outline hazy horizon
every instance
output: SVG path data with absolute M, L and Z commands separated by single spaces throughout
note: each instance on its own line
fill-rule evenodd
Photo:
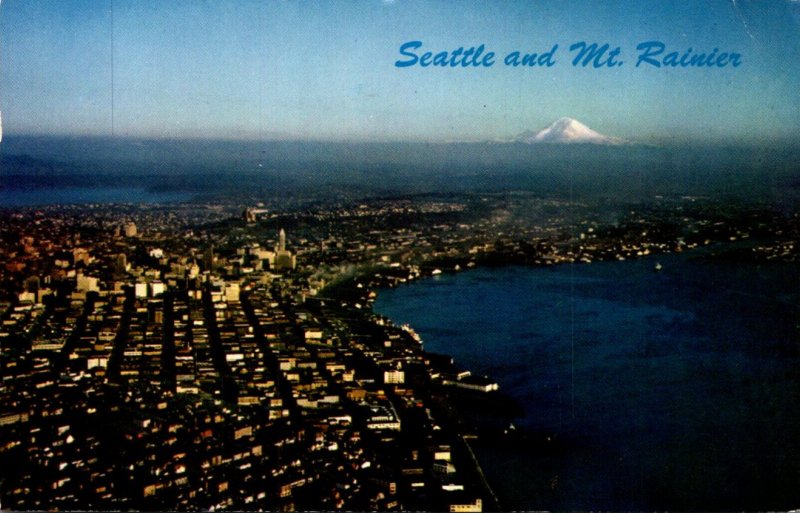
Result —
M 0 146 L 0 187 L 6 190 L 75 187 L 142 187 L 160 192 L 183 191 L 220 197 L 251 199 L 279 192 L 377 194 L 530 191 L 545 195 L 638 200 L 660 195 L 711 195 L 795 203 L 800 195 L 800 176 L 797 171 L 800 147 L 789 145 L 770 147 L 761 146 L 715 145 L 680 146 L 495 143 L 341 143 L 298 141 L 232 141 L 86 137 L 8 136 Z

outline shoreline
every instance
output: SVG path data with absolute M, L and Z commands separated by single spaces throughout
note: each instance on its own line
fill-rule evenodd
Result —
M 330 286 L 344 293 L 343 297 L 337 294 L 332 296 L 353 301 L 355 295 L 358 299 L 355 305 L 360 309 L 365 309 L 369 317 L 382 319 L 382 321 L 408 331 L 410 335 L 420 342 L 421 351 L 426 354 L 430 354 L 423 346 L 413 326 L 397 324 L 394 320 L 374 311 L 374 306 L 381 289 L 390 289 L 421 280 L 434 279 L 442 275 L 454 275 L 466 271 L 494 268 L 505 268 L 517 266 L 529 268 L 544 268 L 570 264 L 587 265 L 594 262 L 624 261 L 627 259 L 603 259 L 593 260 L 569 258 L 555 261 L 551 260 L 517 261 L 504 259 L 502 254 L 487 254 L 485 259 L 472 259 L 467 255 L 453 255 L 445 266 L 443 261 L 425 262 L 415 265 L 392 265 L 366 267 L 359 272 L 354 273 L 342 282 L 333 282 Z M 500 500 L 484 471 L 483 466 L 467 439 L 468 436 L 479 438 L 480 435 L 467 433 L 462 429 L 457 428 L 456 433 L 470 457 L 473 467 L 473 473 L 478 476 L 497 507 L 485 511 L 502 511 Z M 670 251 L 636 256 L 635 259 L 656 258 L 660 254 L 674 254 Z M 521 437 L 537 436 L 522 429 L 516 433 Z M 458 412 L 456 415 L 461 416 L 468 412 L 461 412 L 457 405 L 451 403 L 449 407 Z M 326 292 L 330 292 L 330 288 L 326 287 L 320 291 L 320 295 L 327 296 Z M 487 393 L 500 395 L 511 398 L 501 391 Z M 524 410 L 517 414 L 524 417 Z M 508 417 L 517 417 L 505 412 Z M 377 277 L 378 284 L 374 283 Z
M 704 251 L 693 254 L 673 255 L 673 257 L 662 262 L 664 265 L 664 276 L 669 278 L 678 277 L 679 281 L 674 283 L 679 283 L 691 280 L 692 273 L 684 274 L 684 270 L 689 268 L 684 266 L 692 265 L 691 268 L 698 269 L 700 273 L 701 271 L 713 268 L 718 270 L 704 281 L 715 280 L 722 276 L 730 276 L 731 283 L 737 282 L 737 276 L 745 276 L 748 269 L 752 268 L 756 265 L 754 262 L 746 261 L 732 262 L 726 258 L 721 258 L 725 254 L 721 254 L 715 247 L 714 251 Z M 481 455 L 485 458 L 487 454 L 491 454 L 487 463 L 480 459 L 482 467 L 489 477 L 494 476 L 496 481 L 498 475 L 503 476 L 503 471 L 497 458 L 503 458 L 499 455 L 509 455 L 513 453 L 513 448 L 516 442 L 509 442 L 510 445 L 506 447 L 501 447 L 502 442 L 499 442 L 493 437 L 491 442 L 483 444 L 481 452 L 476 450 L 477 455 Z M 786 269 L 792 264 L 784 262 L 774 262 L 773 265 L 766 265 L 764 268 L 766 269 L 763 280 L 760 273 L 753 276 L 751 281 L 755 283 L 764 283 L 763 287 L 757 287 L 757 289 L 747 289 L 754 294 L 759 293 L 759 291 L 763 292 L 770 282 L 769 280 L 773 279 L 777 276 L 781 276 L 781 269 Z M 427 292 L 417 296 L 413 294 L 402 294 L 398 296 L 393 296 L 395 302 L 400 301 L 404 304 L 407 302 L 412 300 L 411 297 L 419 297 L 419 301 L 427 300 L 431 300 L 433 296 L 430 295 L 431 291 L 437 291 L 441 289 L 439 287 L 433 286 L 424 288 Z M 514 504 L 514 499 L 507 499 L 503 492 L 504 488 L 507 493 L 511 489 L 505 484 L 495 488 L 499 494 L 501 499 L 506 506 L 519 507 L 519 504 Z M 652 487 L 648 486 L 645 490 L 652 490 L 653 496 L 647 495 L 645 497 L 651 497 L 653 501 L 659 493 L 664 493 L 664 490 L 667 490 L 669 485 L 664 485 L 660 488 L 656 483 L 652 483 Z M 650 262 L 640 262 L 635 264 L 637 270 L 635 274 L 639 276 L 643 273 L 650 273 Z M 430 329 L 434 324 L 435 316 L 427 315 L 421 320 L 422 324 L 420 327 Z M 732 304 L 734 305 L 741 302 L 741 299 L 737 299 L 738 292 L 735 290 L 729 290 L 730 295 L 724 304 Z M 698 380 L 697 385 L 691 385 L 692 390 L 694 390 L 703 383 L 712 383 L 720 382 L 713 378 Z M 689 504 L 676 499 L 668 502 L 672 506 L 663 506 L 667 509 L 673 509 L 678 508 L 680 504 Z M 556 280 L 560 277 L 569 277 L 569 268 L 564 268 L 552 279 Z M 406 315 L 400 317 L 405 322 L 409 322 L 414 326 L 414 317 L 411 317 L 407 314 L 413 310 L 409 308 Z M 679 356 L 682 354 L 682 350 L 676 347 L 672 348 L 663 347 L 670 354 L 674 353 Z M 696 500 L 703 501 L 712 501 L 710 502 L 703 502 L 703 504 L 719 504 L 712 499 L 714 498 L 703 496 L 706 498 L 696 497 Z M 442 340 L 439 338 L 436 346 L 432 349 L 436 351 L 448 352 L 442 345 Z M 734 376 L 736 386 L 743 386 L 748 387 L 748 378 L 742 378 L 746 381 L 740 383 L 740 378 L 736 377 Z M 682 436 L 687 435 L 689 436 L 688 440 L 696 440 L 694 434 L 699 432 L 693 429 L 681 435 Z M 542 504 L 547 505 L 551 503 L 546 502 L 536 502 L 528 503 L 527 505 L 532 508 L 541 507 Z M 681 404 L 680 400 L 666 398 L 664 400 L 664 404 Z M 454 296 L 447 294 L 441 296 L 446 302 L 448 297 L 458 297 L 458 293 L 463 293 L 462 289 L 457 290 L 459 291 L 453 292 Z M 714 340 L 720 340 L 724 337 L 724 333 L 714 330 L 714 333 L 720 333 L 720 337 L 713 338 L 706 343 L 715 344 Z M 691 352 L 688 355 L 693 355 L 690 361 L 695 361 L 695 357 L 700 358 L 699 362 L 704 362 L 704 361 L 699 353 Z M 751 444 L 747 443 L 741 446 L 745 453 L 749 453 L 752 448 Z M 745 418 L 740 419 L 743 426 L 750 425 L 752 421 Z M 701 335 L 693 334 L 688 336 L 695 338 L 695 340 L 702 341 L 703 337 Z M 625 270 L 616 272 L 606 276 L 616 276 L 620 274 L 628 274 Z M 667 483 L 678 484 L 672 480 L 676 477 L 672 474 L 668 474 L 669 480 Z M 551 463 L 555 461 L 558 465 L 558 456 L 545 459 Z M 651 358 L 643 353 L 639 361 L 643 362 Z M 749 501 L 753 499 L 743 492 L 742 494 L 734 495 L 743 497 Z M 729 416 L 735 413 L 734 411 L 726 407 L 724 411 L 728 413 L 724 413 Z M 524 468 L 529 469 L 534 468 L 530 466 L 526 466 L 525 462 L 521 459 L 516 463 L 521 463 Z M 562 479 L 561 481 L 562 487 L 567 485 L 568 481 L 564 480 L 565 475 L 561 474 Z M 723 347 L 717 347 L 717 345 L 711 345 L 710 349 L 716 348 L 722 351 L 728 351 Z M 658 274 L 654 274 L 652 279 L 656 282 L 661 281 Z M 462 338 L 455 339 L 458 343 L 466 344 L 466 339 Z M 672 463 L 684 461 L 680 456 L 675 456 L 676 460 Z M 596 274 L 593 270 L 590 274 L 593 276 L 598 274 L 603 269 L 598 267 L 598 271 Z M 467 346 L 458 346 L 461 350 L 463 352 L 469 349 Z M 492 454 L 497 448 L 501 448 L 499 454 L 496 456 Z M 672 281 L 664 283 L 666 287 L 672 287 Z M 560 443 L 567 443 L 569 436 L 566 438 L 562 438 Z M 727 456 L 721 456 L 721 461 L 728 461 Z M 586 389 L 587 382 L 584 379 L 582 388 Z M 532 492 L 531 497 L 537 496 L 540 492 Z M 421 331 L 423 338 L 427 342 L 425 335 L 426 331 Z M 745 335 L 743 340 L 746 339 L 752 338 L 752 335 Z M 729 286 L 727 281 L 724 281 L 722 286 L 724 287 Z M 714 358 L 718 358 L 729 353 L 725 352 Z M 735 467 L 730 467 L 726 466 L 722 469 L 735 469 Z M 657 471 L 654 475 L 661 475 L 663 471 Z M 693 404 L 701 404 L 705 401 L 695 402 L 690 403 Z M 471 368 L 472 364 L 470 363 L 466 363 L 467 368 Z M 467 284 L 473 284 L 473 281 L 467 279 Z M 419 311 L 419 306 L 413 308 L 414 311 Z M 636 368 L 640 369 L 644 368 L 637 364 Z M 725 369 L 730 369 L 730 365 L 725 365 Z M 569 442 L 565 447 L 569 450 L 568 446 L 573 442 Z M 455 353 L 456 358 L 462 358 L 457 355 L 461 353 Z M 702 318 L 698 318 L 698 322 L 703 322 Z M 569 348 L 569 342 L 567 339 L 567 351 Z M 620 443 L 625 444 L 624 440 L 620 439 Z M 785 330 L 779 333 L 788 334 Z M 449 318 L 446 313 L 442 313 L 447 318 Z M 540 493 L 546 493 L 548 490 L 544 490 Z M 691 459 L 687 464 L 692 465 Z M 692 291 L 687 291 L 688 294 L 692 294 Z M 703 305 L 709 302 L 704 300 Z M 529 407 L 526 402 L 526 411 Z M 505 279 L 500 281 L 505 284 Z M 553 417 L 548 414 L 548 419 Z M 615 298 L 619 296 L 619 294 L 615 294 Z M 537 421 L 534 425 L 540 425 Z M 464 309 L 459 309 L 458 312 L 460 312 Z M 684 361 L 679 358 L 678 364 L 680 361 Z M 401 310 L 406 312 L 406 308 Z M 672 370 L 669 370 L 670 374 L 672 374 Z M 648 397 L 653 395 L 648 393 Z M 632 506 L 635 510 L 637 506 Z M 651 509 L 648 505 L 646 509 Z M 551 289 L 542 289 L 546 291 Z M 654 361 L 660 361 L 655 358 Z M 680 372 L 674 375 L 678 376 Z M 723 381 L 719 383 L 724 383 L 727 381 Z M 612 447 L 617 447 L 617 445 L 613 445 Z M 500 468 L 500 473 L 498 474 L 498 470 Z M 617 485 L 616 480 L 614 480 L 616 486 Z M 632 280 L 637 279 L 635 276 Z M 612 430 L 617 428 L 611 427 Z M 759 263 L 759 267 L 763 266 Z M 491 273 L 491 269 L 487 271 Z M 537 274 L 537 276 L 541 276 L 541 274 Z M 670 338 L 666 334 L 665 337 Z M 642 350 L 644 350 L 644 346 L 642 346 Z M 618 442 L 610 442 L 615 444 Z M 515 467 L 519 467 L 519 465 L 515 465 Z M 516 486 L 520 486 L 518 482 Z M 638 506 L 644 508 L 646 506 Z M 613 509 L 613 506 L 608 506 Z M 769 276 L 773 278 L 766 278 Z M 538 452 L 539 448 L 535 451 Z M 451 339 L 447 339 L 448 342 Z M 566 368 L 568 372 L 568 366 Z M 399 312 L 394 313 L 399 314 Z M 433 335 L 428 336 L 433 337 Z M 736 359 L 732 356 L 730 357 Z

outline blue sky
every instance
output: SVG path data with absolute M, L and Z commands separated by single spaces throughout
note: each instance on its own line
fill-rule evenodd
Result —
M 602 133 L 644 142 L 685 141 L 797 142 L 800 128 L 800 2 L 788 0 L 756 1 L 587 1 L 541 0 L 498 2 L 380 0 L 314 2 L 229 0 L 225 1 L 43 0 L 4 0 L 0 6 L 0 106 L 5 134 L 90 134 L 122 136 L 404 141 L 463 141 L 508 138 L 527 129 L 540 129 L 561 116 L 574 117 Z M 555 67 L 512 68 L 500 62 L 489 68 L 396 68 L 401 43 L 422 40 L 423 50 L 443 51 L 483 44 L 501 58 L 510 51 L 541 52 L 559 44 Z M 739 68 L 635 68 L 637 43 L 661 40 L 669 51 L 733 51 L 743 55 Z M 621 47 L 623 66 L 607 69 L 572 67 L 569 46 L 578 40 Z

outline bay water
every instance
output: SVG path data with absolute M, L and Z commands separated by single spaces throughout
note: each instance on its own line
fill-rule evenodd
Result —
M 44 188 L 17 188 L 10 184 L 5 184 L 0 190 L 0 207 L 29 207 L 53 205 L 118 204 L 139 204 L 170 203 L 186 201 L 190 199 L 191 195 L 183 191 L 161 192 L 154 192 L 143 188 L 121 187 L 66 187 Z
M 525 414 L 512 421 L 522 435 L 503 441 L 500 434 L 476 442 L 474 449 L 504 509 L 717 510 L 784 510 L 800 508 L 800 270 L 796 264 L 722 261 L 695 252 L 624 261 L 535 267 L 482 268 L 455 274 L 445 274 L 380 292 L 373 309 L 399 323 L 409 323 L 422 337 L 425 350 L 453 355 L 458 366 L 499 381 L 500 390 L 520 402 Z

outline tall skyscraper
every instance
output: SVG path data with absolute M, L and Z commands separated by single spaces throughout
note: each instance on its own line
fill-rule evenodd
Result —
M 290 251 L 286 250 L 286 236 L 285 232 L 282 228 L 279 234 L 279 241 L 278 246 L 276 249 L 273 265 L 274 270 L 294 269 L 296 265 L 296 257 Z
M 214 261 L 214 250 L 212 245 L 207 248 L 204 252 L 203 257 L 203 266 L 205 271 L 209 271 L 213 269 Z

